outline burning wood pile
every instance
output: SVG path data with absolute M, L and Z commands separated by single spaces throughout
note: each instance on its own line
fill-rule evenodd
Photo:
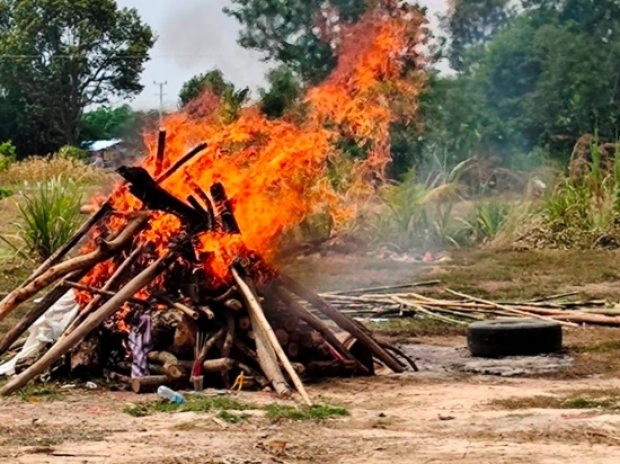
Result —
M 115 378 L 130 380 L 135 392 L 146 391 L 163 384 L 187 386 L 191 379 L 204 379 L 204 386 L 231 388 L 235 384 L 269 387 L 282 396 L 289 396 L 293 388 L 310 404 L 302 382 L 303 377 L 338 375 L 373 375 L 376 361 L 395 372 L 403 372 L 406 364 L 394 355 L 399 349 L 374 338 L 366 328 L 335 309 L 323 299 L 291 278 L 279 274 L 242 243 L 243 236 L 223 185 L 215 182 L 207 192 L 196 184 L 192 185 L 193 194 L 183 200 L 174 196 L 165 189 L 167 179 L 206 148 L 206 144 L 201 144 L 160 173 L 165 149 L 165 134 L 162 130 L 159 141 L 158 160 L 155 178 L 141 167 L 120 167 L 117 172 L 125 179 L 124 189 L 141 202 L 141 208 L 130 213 L 114 209 L 113 195 L 105 201 L 79 232 L 0 303 L 0 320 L 4 318 L 21 304 L 50 286 L 56 284 L 0 341 L 0 355 L 5 353 L 23 333 L 70 289 L 85 303 L 78 315 L 59 338 L 47 351 L 0 390 L 1 395 L 11 394 L 60 362 L 66 356 L 70 370 L 91 373 L 104 368 L 116 372 Z M 199 237 L 206 232 L 217 233 L 220 240 L 237 240 L 236 254 L 224 276 L 208 275 L 202 265 L 210 257 L 202 256 Z M 156 250 L 157 241 L 149 241 L 156 222 L 164 214 L 176 218 L 181 225 L 164 250 Z M 301 296 L 346 333 L 340 336 L 297 301 Z M 93 238 L 80 256 L 64 259 L 89 231 Z M 131 353 L 131 364 L 124 359 L 127 352 Z

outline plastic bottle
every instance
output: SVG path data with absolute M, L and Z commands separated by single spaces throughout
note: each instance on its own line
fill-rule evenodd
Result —
M 183 395 L 177 392 L 176 392 L 165 386 L 160 386 L 157 391 L 160 398 L 170 401 L 171 403 L 182 404 L 186 401 Z

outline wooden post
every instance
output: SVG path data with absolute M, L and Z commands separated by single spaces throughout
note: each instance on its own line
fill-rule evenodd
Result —
M 257 333 L 262 332 L 266 339 L 270 344 L 293 382 L 296 388 L 308 406 L 312 406 L 312 402 L 309 397 L 302 382 L 292 366 L 287 356 L 282 349 L 272 328 L 267 320 L 263 311 L 254 294 L 246 283 L 234 268 L 231 269 L 232 274 L 246 300 L 248 311 L 252 320 L 253 328 Z M 257 335 L 257 343 L 259 338 Z
M 132 391 L 135 393 L 148 393 L 154 391 L 157 387 L 170 383 L 169 379 L 164 375 L 157 375 L 153 376 L 149 376 L 131 379 Z
M 160 175 L 162 168 L 165 153 L 166 137 L 166 131 L 160 128 L 158 135 L 158 141 L 156 157 L 155 165 L 155 169 L 154 176 L 156 177 Z
M 284 286 L 293 293 L 306 300 L 324 314 L 329 317 L 342 329 L 348 332 L 359 341 L 369 348 L 374 355 L 387 365 L 390 369 L 396 373 L 401 373 L 405 370 L 397 360 L 383 348 L 379 344 L 372 336 L 359 328 L 354 321 L 334 308 L 319 296 L 313 292 L 289 277 L 282 275 L 280 277 Z
M 30 381 L 48 369 L 61 357 L 80 343 L 90 332 L 96 328 L 115 312 L 128 299 L 154 279 L 158 274 L 164 270 L 170 260 L 171 256 L 168 252 L 144 270 L 126 285 L 113 297 L 87 318 L 82 325 L 63 340 L 54 344 L 41 358 L 25 371 L 8 382 L 0 391 L 0 395 L 9 395 L 23 387 Z

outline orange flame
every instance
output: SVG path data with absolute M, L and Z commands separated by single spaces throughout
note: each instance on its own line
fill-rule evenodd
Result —
M 354 214 L 358 205 L 372 193 L 372 180 L 383 180 L 386 165 L 390 162 L 389 126 L 405 109 L 411 115 L 415 114 L 419 95 L 424 83 L 419 47 L 424 41 L 424 17 L 418 10 L 408 7 L 390 11 L 378 7 L 354 25 L 341 30 L 338 43 L 339 63 L 331 75 L 324 83 L 307 91 L 302 113 L 277 120 L 268 120 L 256 106 L 244 108 L 234 122 L 227 124 L 222 115 L 222 104 L 211 94 L 205 94 L 183 111 L 167 117 L 163 124 L 167 134 L 164 169 L 198 143 L 208 141 L 208 149 L 163 183 L 162 187 L 181 200 L 192 194 L 191 185 L 196 184 L 206 191 L 216 182 L 222 182 L 233 205 L 234 213 L 241 230 L 240 237 L 212 232 L 201 234 L 196 252 L 209 253 L 205 268 L 209 275 L 226 278 L 232 260 L 245 249 L 253 250 L 268 262 L 273 258 L 282 234 L 314 213 L 328 211 L 338 226 Z M 149 230 L 140 233 L 140 241 L 153 243 L 160 254 L 181 228 L 181 222 L 171 214 L 158 213 L 151 221 Z M 366 159 L 354 161 L 346 180 L 336 188 L 328 177 L 328 165 L 345 157 L 338 144 L 344 137 L 367 150 Z M 117 187 L 113 200 L 115 209 L 126 212 L 138 210 L 142 204 L 123 187 Z M 155 168 L 157 134 L 151 133 L 144 136 L 149 153 L 141 165 L 153 175 Z M 97 285 L 113 272 L 112 266 L 99 266 L 83 280 L 89 285 Z M 107 227 L 113 229 L 123 225 L 125 220 L 117 218 Z

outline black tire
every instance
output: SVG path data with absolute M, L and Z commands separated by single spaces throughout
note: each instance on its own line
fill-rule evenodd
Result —
M 562 350 L 562 329 L 559 323 L 535 320 L 510 320 L 508 321 L 487 321 L 474 323 L 469 326 L 467 334 L 468 347 L 472 355 L 476 357 L 495 358 L 509 356 L 528 356 L 540 354 L 557 352 Z

